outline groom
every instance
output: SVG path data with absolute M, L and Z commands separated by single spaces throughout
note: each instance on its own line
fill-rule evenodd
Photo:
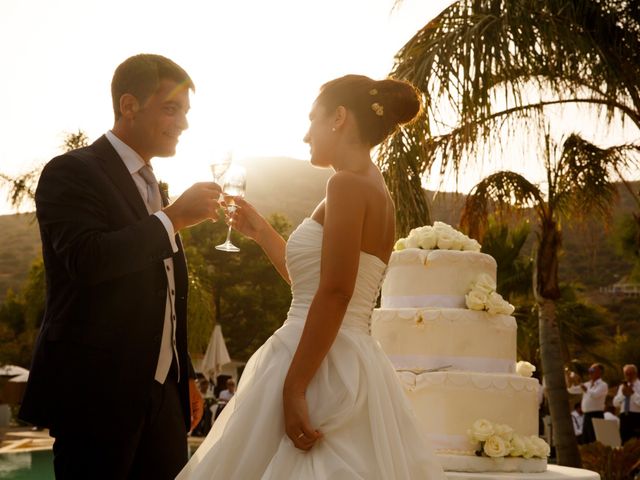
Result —
M 160 55 L 140 54 L 125 60 L 115 71 L 111 86 L 115 120 L 113 128 L 91 145 L 54 158 L 44 167 L 36 192 L 36 209 L 41 235 L 46 276 L 46 311 L 35 349 L 30 377 L 19 416 L 25 421 L 50 428 L 54 443 L 54 466 L 57 479 L 173 479 L 187 461 L 186 433 L 191 429 L 190 390 L 197 396 L 187 349 L 187 268 L 178 231 L 209 218 L 215 220 L 220 189 L 215 183 L 196 183 L 170 205 L 157 183 L 150 162 L 153 157 L 173 157 L 180 134 L 188 127 L 189 93 L 195 86 L 186 72 L 174 62 Z

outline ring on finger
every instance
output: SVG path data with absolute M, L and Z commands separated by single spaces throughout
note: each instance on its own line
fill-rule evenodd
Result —
M 300 439 L 305 435 L 303 431 L 302 433 L 301 433 L 295 438 Z

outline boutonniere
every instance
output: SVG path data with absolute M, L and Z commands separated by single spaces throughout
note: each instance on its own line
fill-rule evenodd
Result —
M 168 183 L 167 183 L 163 181 L 159 181 L 158 184 L 160 192 L 162 197 L 168 200 L 169 198 L 169 188 Z

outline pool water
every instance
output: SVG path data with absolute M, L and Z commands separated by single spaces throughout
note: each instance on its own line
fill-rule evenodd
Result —
M 53 455 L 52 450 L 41 450 L 41 451 L 10 453 L 0 454 L 0 480 L 54 480 L 53 459 Z
M 0 480 L 55 480 L 53 465 L 53 450 L 39 450 L 41 451 L 10 453 L 0 454 Z M 189 444 L 189 458 L 198 447 L 193 445 Z

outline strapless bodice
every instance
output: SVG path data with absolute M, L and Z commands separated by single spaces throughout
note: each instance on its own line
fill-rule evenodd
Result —
M 286 248 L 286 262 L 292 289 L 292 302 L 286 322 L 299 321 L 305 321 L 309 307 L 319 285 L 323 226 L 311 218 L 305 218 L 290 236 Z M 370 317 L 375 306 L 387 265 L 376 256 L 365 252 L 360 252 L 360 261 L 354 291 L 343 320 L 341 329 L 354 329 L 368 333 L 370 324 Z

